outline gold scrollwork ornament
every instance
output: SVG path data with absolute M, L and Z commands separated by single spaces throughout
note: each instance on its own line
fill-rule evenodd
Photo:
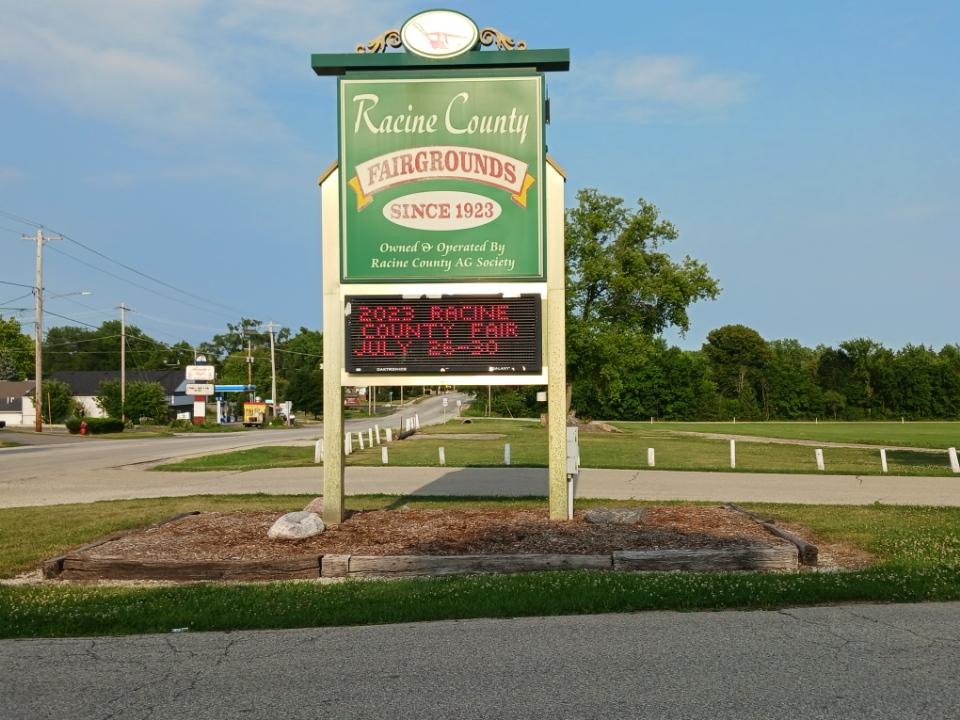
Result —
M 392 29 L 387 31 L 365 44 L 361 43 L 356 46 L 356 52 L 361 54 L 370 53 L 386 52 L 387 47 L 398 48 L 402 46 L 402 42 L 399 29 Z
M 480 44 L 483 46 L 490 46 L 495 44 L 499 50 L 524 50 L 527 46 L 526 42 L 522 40 L 517 41 L 492 27 L 488 27 L 480 30 Z

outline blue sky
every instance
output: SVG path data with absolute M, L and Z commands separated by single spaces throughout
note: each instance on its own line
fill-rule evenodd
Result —
M 681 232 L 670 252 L 705 261 L 724 289 L 718 300 L 693 306 L 691 332 L 668 338 L 686 348 L 698 348 L 709 330 L 729 322 L 750 325 L 767 338 L 795 338 L 810 346 L 866 336 L 895 348 L 911 342 L 939 346 L 959 341 L 953 314 L 960 257 L 960 94 L 959 5 L 952 2 L 580 2 L 442 2 L 537 48 L 571 48 L 571 72 L 547 77 L 553 104 L 548 149 L 568 173 L 567 202 L 584 186 L 633 201 L 640 196 L 655 203 Z M 318 173 L 336 158 L 335 81 L 311 73 L 311 52 L 347 52 L 429 4 L 335 0 L 198 0 L 63 2 L 0 0 L 0 210 L 41 223 L 173 287 L 159 285 L 65 240 L 47 246 L 45 284 L 50 294 L 90 290 L 93 296 L 50 299 L 48 310 L 94 325 L 117 316 L 121 301 L 136 310 L 128 320 L 160 340 L 199 342 L 245 315 L 290 326 L 321 327 Z M 33 246 L 18 237 L 32 226 L 0 215 L 0 281 L 33 284 Z M 0 284 L 0 306 L 29 307 L 30 297 L 8 302 L 26 290 Z

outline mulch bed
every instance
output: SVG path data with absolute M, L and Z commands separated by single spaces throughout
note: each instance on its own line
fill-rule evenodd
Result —
M 345 522 L 311 538 L 300 540 L 268 540 L 266 531 L 282 513 L 274 512 L 207 513 L 185 517 L 151 528 L 136 531 L 85 551 L 90 558 L 121 558 L 128 560 L 202 561 L 207 560 L 273 560 L 310 555 L 451 555 L 544 554 L 598 555 L 623 550 L 674 549 L 724 549 L 790 545 L 785 541 L 771 535 L 753 520 L 728 508 L 694 506 L 647 507 L 644 522 L 637 525 L 595 524 L 584 522 L 582 510 L 577 512 L 573 521 L 551 522 L 545 510 L 380 510 L 353 513 Z

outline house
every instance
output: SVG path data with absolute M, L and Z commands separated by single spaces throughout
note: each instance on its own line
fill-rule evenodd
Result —
M 34 389 L 34 381 L 0 381 L 0 421 L 4 421 L 9 426 L 17 426 L 33 423 L 34 415 L 32 401 L 25 395 Z M 28 410 L 29 421 L 24 423 L 24 413 Z
M 57 371 L 52 373 L 52 378 L 63 382 L 70 386 L 75 399 L 83 405 L 85 414 L 89 417 L 103 417 L 105 413 L 96 402 L 96 397 L 100 391 L 100 382 L 109 380 L 120 381 L 120 371 Z M 126 382 L 157 382 L 162 386 L 167 399 L 168 407 L 171 413 L 193 411 L 193 397 L 185 394 L 187 382 L 184 369 L 142 371 L 134 370 L 126 370 Z

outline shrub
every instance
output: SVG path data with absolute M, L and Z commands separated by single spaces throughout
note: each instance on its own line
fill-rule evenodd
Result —
M 66 426 L 70 433 L 75 434 L 79 434 L 81 422 L 86 421 L 88 434 L 101 434 L 118 432 L 122 432 L 124 428 L 124 424 L 121 419 L 113 418 L 95 418 L 91 417 L 79 418 L 74 417 L 66 420 Z

